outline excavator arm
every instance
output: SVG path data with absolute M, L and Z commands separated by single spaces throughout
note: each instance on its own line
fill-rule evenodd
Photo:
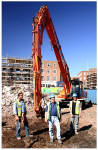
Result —
M 49 13 L 48 6 L 42 6 L 38 12 L 36 16 L 33 20 L 33 25 L 32 23 L 33 28 L 33 32 L 32 30 L 33 36 L 32 48 L 33 66 L 33 77 L 34 95 L 34 109 L 38 115 L 39 113 L 40 115 L 41 105 L 41 100 L 42 96 L 41 91 L 41 63 L 42 65 L 41 58 L 42 58 L 41 53 L 41 48 L 43 36 L 43 32 L 45 28 L 46 30 L 48 35 L 56 56 L 57 62 L 58 62 L 61 73 L 63 79 L 63 83 L 65 94 L 65 98 L 70 94 L 71 86 L 71 81 L 69 71 L 69 69 L 63 55 L 56 32 L 51 18 Z

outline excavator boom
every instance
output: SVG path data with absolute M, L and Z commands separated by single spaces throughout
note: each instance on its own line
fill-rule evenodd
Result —
M 63 84 L 65 91 L 65 98 L 70 94 L 71 86 L 71 81 L 69 71 L 69 69 L 63 55 L 56 32 L 51 18 L 49 13 L 48 6 L 42 6 L 38 12 L 35 18 L 34 18 L 32 26 L 33 26 L 33 32 L 32 30 L 33 36 L 32 48 L 33 66 L 33 73 L 34 97 L 34 111 L 35 109 L 36 113 L 40 113 L 41 107 L 41 100 L 42 96 L 41 91 L 41 63 L 42 65 L 41 58 L 42 58 L 41 53 L 41 48 L 43 36 L 43 32 L 45 28 L 46 30 L 48 35 L 56 56 L 57 62 L 58 62 L 61 73 L 63 80 L 64 86 Z

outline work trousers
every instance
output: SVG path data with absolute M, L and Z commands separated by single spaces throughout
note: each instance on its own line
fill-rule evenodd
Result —
M 73 131 L 77 132 L 79 123 L 79 115 L 73 115 L 71 118 L 70 131 L 73 132 Z
M 21 122 L 21 118 L 20 116 L 18 121 L 17 119 L 16 128 L 16 137 L 20 137 L 20 133 L 21 129 L 20 128 Z M 27 118 L 24 123 L 24 125 L 26 136 L 30 135 L 29 134 L 29 130 Z
M 61 139 L 60 130 L 60 124 L 59 120 L 57 116 L 51 116 L 50 120 L 49 121 L 49 131 L 50 139 L 53 139 L 54 135 L 53 134 L 53 125 L 57 126 L 56 127 L 57 133 L 57 139 Z

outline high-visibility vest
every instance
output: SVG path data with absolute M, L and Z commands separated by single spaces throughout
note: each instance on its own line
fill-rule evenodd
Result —
M 15 101 L 17 105 L 17 114 L 20 118 L 22 114 L 22 106 L 21 101 L 19 101 L 18 99 L 16 100 Z M 25 108 L 25 114 L 26 112 L 26 105 L 24 101 L 24 108 L 25 106 L 24 110 Z
M 79 115 L 80 113 L 80 101 L 77 100 L 75 103 L 76 103 L 75 112 L 76 115 Z M 73 101 L 70 102 L 71 114 L 72 112 L 72 105 Z
M 51 103 L 48 103 L 48 107 L 47 116 L 47 120 L 51 120 L 50 119 L 51 115 L 50 117 L 51 113 Z M 56 105 L 57 111 L 57 116 L 59 120 L 61 116 L 60 111 L 59 103 L 57 101 Z

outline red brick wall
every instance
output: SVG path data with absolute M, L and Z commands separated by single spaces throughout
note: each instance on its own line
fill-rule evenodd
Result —
M 44 76 L 44 81 L 47 81 L 47 76 L 49 76 L 50 80 L 48 81 L 54 81 L 54 79 L 52 78 L 56 77 L 56 81 L 60 81 L 60 71 L 57 61 L 51 61 L 43 60 L 42 63 L 42 69 L 44 70 L 41 75 L 42 76 Z M 54 73 L 54 70 L 56 70 L 56 73 Z M 47 65 L 50 64 L 50 66 Z M 49 73 L 47 72 L 50 71 Z M 54 65 L 55 64 L 57 65 Z

